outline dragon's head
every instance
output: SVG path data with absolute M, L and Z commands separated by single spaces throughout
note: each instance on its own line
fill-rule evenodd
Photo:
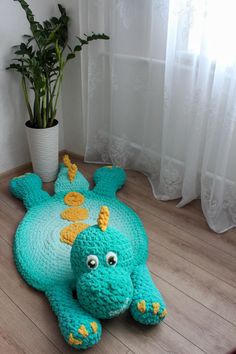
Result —
M 71 254 L 71 263 L 77 282 L 77 295 L 80 305 L 88 312 L 98 318 L 105 319 L 116 316 L 126 310 L 129 306 L 131 302 L 133 293 L 133 287 L 130 275 L 132 271 L 134 262 L 132 246 L 128 238 L 114 228 L 108 226 L 109 215 L 109 211 L 107 207 L 102 207 L 98 219 L 98 224 L 87 228 L 78 235 L 73 244 Z

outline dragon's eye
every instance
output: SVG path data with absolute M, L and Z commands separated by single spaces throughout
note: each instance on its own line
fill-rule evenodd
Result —
M 96 269 L 98 267 L 99 261 L 97 256 L 95 255 L 89 255 L 87 258 L 87 264 L 88 268 L 92 269 Z
M 106 259 L 107 265 L 112 266 L 116 266 L 118 260 L 117 255 L 113 252 L 108 252 L 106 256 Z

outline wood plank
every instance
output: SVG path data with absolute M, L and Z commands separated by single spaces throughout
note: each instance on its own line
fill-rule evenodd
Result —
M 164 354 L 168 353 L 189 354 L 199 354 L 204 352 L 200 349 L 167 325 L 164 323 L 158 326 L 145 326 L 138 323 L 133 320 L 128 312 L 116 318 L 112 319 L 105 325 L 114 335 L 131 348 L 132 351 L 138 354 Z
M 65 353 L 79 352 L 66 344 L 60 333 L 57 323 L 57 319 L 54 315 L 46 298 L 43 294 L 33 289 L 27 285 L 16 270 L 12 256 L 11 247 L 4 241 L 0 239 L 0 258 L 2 261 L 2 265 L 0 268 L 0 278 L 1 280 L 0 287 L 22 310 L 53 343 Z M 104 329 L 102 339 L 100 343 L 90 350 L 93 353 L 122 353 L 122 354 L 127 352 L 128 348 L 111 335 Z
M 129 198 L 122 196 L 122 200 L 136 211 L 144 223 L 145 228 L 148 229 L 148 235 L 154 242 L 157 240 L 165 247 L 193 263 L 220 279 L 228 283 L 229 285 L 236 286 L 236 258 L 206 243 L 190 234 L 155 216 L 149 212 L 149 206 L 140 202 L 138 206 L 134 201 L 133 195 L 129 195 Z
M 120 197 L 124 197 L 126 200 L 132 197 L 132 202 L 138 206 L 143 205 L 147 206 L 150 214 L 157 216 L 164 221 L 168 222 L 170 224 L 175 226 L 181 230 L 187 232 L 199 240 L 227 253 L 236 258 L 236 229 L 231 230 L 225 234 L 219 235 L 209 229 L 205 219 L 200 215 L 200 212 L 190 206 L 182 208 L 176 208 L 176 201 L 161 202 L 155 199 L 150 190 L 149 193 L 141 188 L 142 187 L 128 182 L 118 194 Z
M 55 347 L 51 341 L 46 337 L 44 335 L 35 325 L 9 298 L 0 288 L 0 312 L 1 316 L 0 325 L 0 353 L 26 353 L 30 354 L 35 353 L 41 354 L 44 353 L 48 353 L 52 354 L 61 353 L 61 351 Z
M 152 272 L 178 289 L 202 304 L 204 306 L 216 313 L 236 326 L 236 290 L 235 288 L 220 280 L 208 273 L 165 248 L 158 243 L 151 242 L 149 247 L 150 249 L 148 266 Z
M 0 231 L 0 237 L 4 239 L 10 244 L 12 244 L 13 236 L 15 233 L 17 227 L 21 219 L 24 215 L 24 212 L 21 213 L 21 216 L 18 210 L 16 208 L 15 210 L 7 205 L 0 201 L 0 226 L 1 224 Z
M 6 181 L 0 182 L 0 189 L 1 201 L 14 209 L 20 209 L 24 210 L 24 207 L 22 201 L 16 198 L 10 193 L 9 188 L 9 180 L 4 180 Z M 2 207 L 3 206 L 0 206 L 0 210 Z
M 173 329 L 203 350 L 208 353 L 222 354 L 230 350 L 235 346 L 236 334 L 236 327 L 191 298 L 187 296 L 170 284 L 153 274 L 153 278 L 157 286 L 165 297 L 168 309 L 168 315 L 165 320 L 165 323 Z
M 236 331 L 236 327 L 200 304 L 163 280 L 159 277 L 153 275 L 153 279 L 165 298 L 168 309 L 168 315 L 165 320 L 160 326 L 146 327 L 138 324 L 133 321 L 127 313 L 121 317 L 109 321 L 109 330 L 123 342 L 129 345 L 131 349 L 137 353 L 164 353 L 168 352 L 185 353 L 196 353 L 203 352 L 219 354 L 225 353 L 235 345 Z

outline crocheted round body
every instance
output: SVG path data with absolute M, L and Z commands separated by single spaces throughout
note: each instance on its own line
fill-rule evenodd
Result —
M 66 220 L 61 217 L 61 213 L 67 209 L 64 199 L 68 193 L 61 192 L 38 205 L 34 206 L 28 210 L 24 218 L 18 228 L 15 236 L 14 253 L 17 266 L 22 275 L 30 285 L 39 290 L 45 291 L 50 287 L 58 283 L 68 281 L 73 281 L 74 277 L 70 261 L 71 245 L 61 240 L 61 232 L 67 226 L 73 225 L 71 221 Z M 75 190 L 84 196 L 84 201 L 80 207 L 88 210 L 88 218 L 82 222 L 91 225 L 95 225 L 101 206 L 106 205 L 110 210 L 110 214 L 109 225 L 119 231 L 129 239 L 132 245 L 132 249 L 135 256 L 135 263 L 137 264 L 145 261 L 147 257 L 147 240 L 144 229 L 140 220 L 133 210 L 115 198 L 105 197 L 91 191 L 81 191 L 79 189 Z M 105 239 L 109 242 L 109 237 Z

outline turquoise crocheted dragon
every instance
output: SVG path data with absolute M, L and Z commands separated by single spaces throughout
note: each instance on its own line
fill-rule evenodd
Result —
M 65 340 L 72 346 L 78 349 L 85 349 L 94 345 L 100 340 L 102 331 L 100 319 L 107 319 L 117 316 L 128 309 L 135 320 L 143 324 L 152 325 L 160 323 L 167 314 L 165 303 L 159 291 L 156 287 L 147 268 L 148 246 L 147 236 L 141 221 L 135 212 L 116 198 L 116 192 L 125 184 L 126 174 L 122 168 L 113 166 L 106 166 L 96 170 L 94 176 L 95 187 L 90 191 L 88 182 L 66 155 L 60 169 L 55 185 L 55 193 L 52 197 L 42 189 L 42 181 L 36 174 L 31 173 L 12 179 L 10 183 L 10 189 L 14 196 L 22 200 L 28 211 L 18 227 L 14 242 L 14 258 L 19 271 L 28 284 L 37 289 L 44 292 L 48 299 L 54 312 L 58 318 L 60 330 Z

